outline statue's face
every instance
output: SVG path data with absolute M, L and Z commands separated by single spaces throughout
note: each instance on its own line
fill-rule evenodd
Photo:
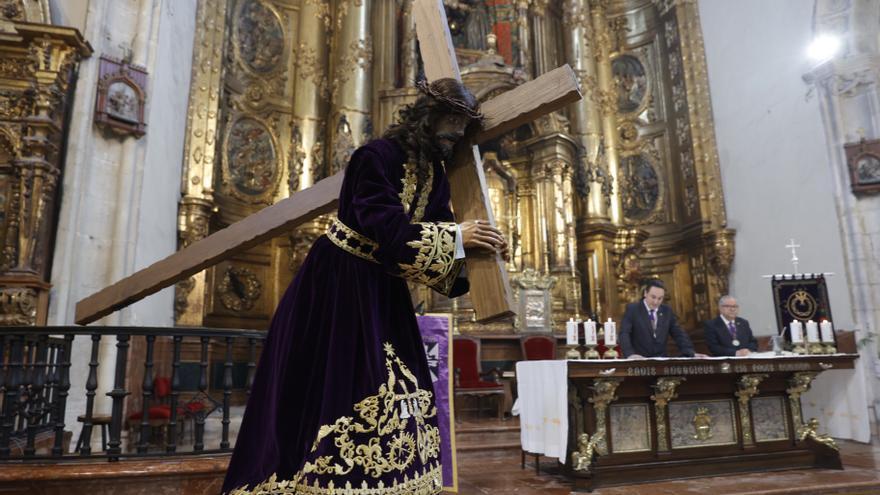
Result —
M 456 144 L 463 136 L 470 119 L 465 115 L 454 113 L 440 115 L 435 123 L 433 141 L 433 151 L 436 157 L 446 161 L 451 160 L 454 148 Z

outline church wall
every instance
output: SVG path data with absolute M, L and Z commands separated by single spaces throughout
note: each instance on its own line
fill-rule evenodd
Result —
M 733 9 L 726 0 L 701 0 L 699 4 L 702 18 L 711 94 L 729 225 L 737 231 L 737 255 L 732 268 L 730 289 L 739 301 L 741 315 L 750 321 L 757 333 L 767 336 L 775 326 L 770 282 L 761 275 L 792 272 L 791 253 L 785 246 L 793 237 L 802 247 L 798 248 L 800 272 L 835 272 L 828 282 L 836 328 L 853 329 L 852 302 L 848 291 L 839 219 L 835 207 L 819 105 L 817 98 L 806 98 L 808 88 L 800 77 L 811 67 L 805 51 L 812 37 L 812 4 L 798 0 L 763 1 L 743 0 Z
M 49 325 L 72 324 L 76 301 L 174 252 L 176 248 L 177 203 L 180 195 L 181 162 L 190 79 L 196 0 L 176 0 L 172 2 L 155 2 L 147 0 L 105 0 L 89 2 L 82 29 L 85 37 L 95 49 L 95 55 L 81 64 L 72 115 L 52 273 L 49 318 Z M 132 64 L 144 66 L 149 74 L 146 109 L 147 133 L 141 138 L 112 136 L 98 129 L 92 122 L 100 54 L 121 58 L 130 55 Z M 173 324 L 173 290 L 169 288 L 101 320 L 103 324 L 150 326 L 169 326 Z M 77 425 L 75 417 L 84 410 L 84 397 L 78 393 L 84 390 L 90 344 L 88 339 L 80 337 L 75 340 L 67 424 Z M 109 401 L 102 392 L 111 386 L 115 352 L 115 339 L 104 338 L 101 345 L 96 413 L 109 411 Z M 54 12 L 65 12 L 73 22 L 84 11 L 66 7 L 82 2 L 53 2 Z M 55 21 L 64 23 L 64 15 Z
M 853 212 L 838 207 L 834 184 L 838 180 L 823 124 L 821 99 L 802 78 L 815 66 L 807 57 L 807 48 L 813 37 L 813 3 L 796 0 L 742 0 L 734 8 L 725 0 L 701 0 L 699 4 L 702 17 L 710 86 L 729 226 L 737 231 L 736 245 L 737 255 L 732 268 L 730 290 L 739 299 L 741 316 L 748 318 L 757 334 L 767 335 L 775 328 L 770 283 L 762 274 L 792 272 L 791 253 L 784 247 L 793 237 L 801 246 L 798 250 L 800 272 L 835 272 L 828 282 L 835 326 L 842 329 L 863 328 L 864 320 L 858 317 L 850 267 L 851 257 L 844 237 L 847 232 L 846 223 L 854 220 Z M 868 405 L 874 400 L 869 386 L 873 356 L 863 351 L 856 372 L 833 372 L 821 374 L 804 400 L 805 414 L 817 417 L 833 436 L 868 441 L 867 422 L 871 415 Z
M 49 4 L 53 24 L 74 28 L 84 33 L 89 4 L 89 0 L 52 0 Z M 88 40 L 94 45 L 92 40 Z
M 876 192 L 855 193 L 844 146 L 864 140 L 870 141 L 880 138 L 880 25 L 880 9 L 874 0 L 855 0 L 848 2 L 816 0 L 813 29 L 816 36 L 833 35 L 841 42 L 834 56 L 805 74 L 804 78 L 817 93 L 822 111 L 824 130 L 828 140 L 829 167 L 834 175 L 832 185 L 841 217 L 850 291 L 853 296 L 854 318 L 861 339 L 874 341 L 860 349 L 869 385 L 867 394 L 874 405 L 874 421 L 880 420 L 880 347 L 877 338 L 880 322 L 880 197 Z M 874 171 L 875 181 L 880 174 Z

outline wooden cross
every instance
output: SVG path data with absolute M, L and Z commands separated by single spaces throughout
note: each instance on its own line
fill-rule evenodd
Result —
M 77 324 L 85 325 L 188 277 L 208 267 L 325 214 L 336 210 L 343 177 L 343 171 L 258 212 L 179 251 L 79 301 L 76 306 L 75 319 Z M 559 109 L 581 98 L 576 76 L 568 65 L 556 69 L 482 104 L 481 108 L 485 118 L 481 129 L 461 141 L 456 148 L 454 162 L 448 168 L 453 208 L 457 219 L 485 219 L 495 224 L 488 198 L 478 144 L 512 130 L 542 115 Z M 442 0 L 415 0 L 413 7 L 423 63 L 428 81 L 449 77 L 461 80 L 460 74 Z M 497 254 L 491 255 L 469 250 L 466 254 L 471 298 L 478 322 L 487 322 L 513 314 L 511 296 L 505 264 Z

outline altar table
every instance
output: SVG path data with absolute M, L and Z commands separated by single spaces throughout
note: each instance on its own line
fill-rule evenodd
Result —
M 812 467 L 842 468 L 835 441 L 819 432 L 817 420 L 802 417 L 800 399 L 817 375 L 825 370 L 853 369 L 857 354 L 809 355 L 757 353 L 747 357 L 689 358 L 653 358 L 647 359 L 523 361 L 516 364 L 523 451 L 557 458 L 577 491 L 601 486 L 732 473 Z

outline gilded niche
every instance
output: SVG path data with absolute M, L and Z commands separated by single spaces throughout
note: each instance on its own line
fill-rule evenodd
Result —
M 236 26 L 239 42 L 238 47 L 240 58 L 249 69 L 257 73 L 267 73 L 280 66 L 284 53 L 284 31 L 277 15 L 269 8 L 257 0 L 251 0 L 243 3 Z
M 238 120 L 231 126 L 227 140 L 227 155 L 228 179 L 237 195 L 244 195 L 244 199 L 257 200 L 273 190 L 278 176 L 278 158 L 274 140 L 268 128 L 262 123 L 253 118 L 245 117 Z

